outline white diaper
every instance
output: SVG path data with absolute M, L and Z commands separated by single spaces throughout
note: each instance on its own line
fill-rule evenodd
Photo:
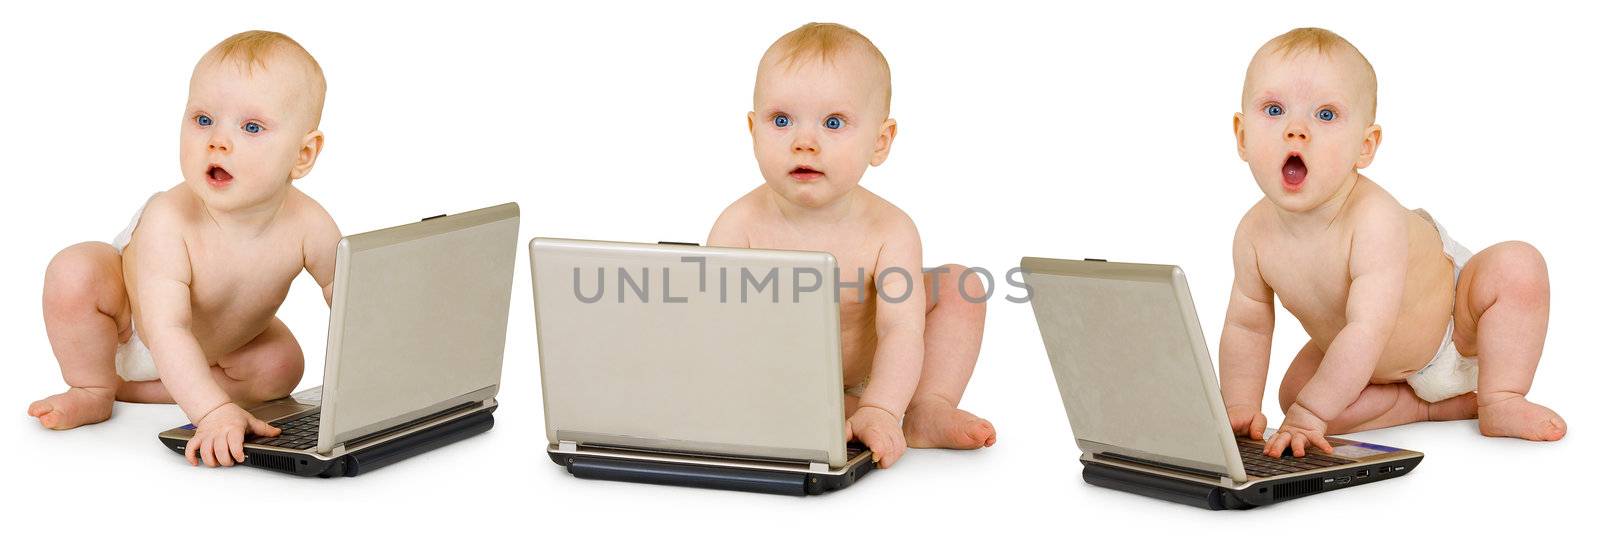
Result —
M 134 327 L 130 324 L 131 335 L 128 341 L 119 345 L 115 357 L 115 372 L 126 381 L 148 381 L 160 379 L 155 364 L 148 348 L 142 341 Z M 130 222 L 124 230 L 113 239 L 112 244 L 119 253 L 129 244 L 142 215 L 144 209 L 155 195 L 152 195 L 134 214 Z
M 1478 382 L 1478 361 L 1476 357 L 1464 357 L 1457 351 L 1453 339 L 1454 324 L 1453 317 L 1448 325 L 1440 348 L 1430 363 L 1406 379 L 1418 397 L 1428 402 L 1437 402 L 1476 390 Z M 1458 283 L 1461 270 L 1473 253 L 1451 238 L 1443 227 L 1421 208 L 1413 210 L 1437 229 L 1442 243 L 1442 249 L 1453 261 L 1455 278 Z

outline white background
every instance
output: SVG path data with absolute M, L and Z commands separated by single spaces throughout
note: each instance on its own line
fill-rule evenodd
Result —
M 242 5 L 14 4 L 0 18 L 0 169 L 4 170 L 3 340 L 10 367 L 0 378 L 0 437 L 9 451 L 0 466 L 0 554 L 244 556 L 365 552 L 475 554 L 479 551 L 803 556 L 995 553 L 1318 553 L 1567 549 L 1593 527 L 1595 291 L 1594 176 L 1597 109 L 1593 7 L 1334 2 L 1074 7 L 963 3 L 900 8 L 851 2 L 692 5 L 476 6 L 456 1 L 407 6 L 277 2 Z M 81 240 L 110 240 L 149 193 L 177 183 L 177 135 L 191 65 L 210 45 L 237 31 L 259 27 L 289 33 L 316 55 L 327 73 L 326 151 L 301 188 L 326 206 L 348 234 L 512 200 L 522 204 L 522 234 L 636 241 L 702 240 L 721 208 L 760 182 L 745 126 L 756 62 L 771 40 L 810 20 L 845 22 L 871 37 L 891 62 L 900 135 L 888 162 L 863 180 L 918 221 L 929 265 L 952 261 L 1004 272 L 1025 255 L 1181 264 L 1214 349 L 1231 280 L 1229 243 L 1235 222 L 1260 193 L 1233 148 L 1230 126 L 1247 60 L 1262 42 L 1294 26 L 1335 29 L 1360 47 L 1378 70 L 1384 143 L 1368 175 L 1408 205 L 1426 207 L 1470 248 L 1510 239 L 1529 240 L 1546 254 L 1555 290 L 1550 335 L 1531 397 L 1563 413 L 1571 428 L 1566 441 L 1542 444 L 1480 437 L 1473 422 L 1415 425 L 1361 434 L 1362 439 L 1426 451 L 1423 467 L 1403 479 L 1244 512 L 1210 512 L 1086 486 L 1031 312 L 1025 304 L 992 303 L 981 359 L 964 406 L 994 421 L 999 445 L 979 452 L 911 451 L 901 463 L 835 495 L 807 499 L 577 480 L 546 460 L 525 252 L 519 256 L 497 427 L 486 435 L 355 479 L 307 480 L 251 469 L 196 470 L 156 443 L 156 432 L 185 422 L 174 406 L 118 404 L 112 421 L 63 433 L 45 431 L 23 412 L 30 401 L 63 390 L 39 312 L 43 269 L 55 251 Z M 301 277 L 281 311 L 309 357 L 303 388 L 318 384 L 327 311 L 308 277 Z M 1306 337 L 1280 310 L 1270 390 Z

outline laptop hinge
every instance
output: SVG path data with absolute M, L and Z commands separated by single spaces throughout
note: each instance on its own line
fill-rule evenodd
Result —
M 346 444 L 339 444 L 334 447 L 329 454 L 335 456 L 346 453 Z
M 577 443 L 572 441 L 558 441 L 558 451 L 561 452 L 572 453 L 577 451 Z
M 814 462 L 810 462 L 808 470 L 814 473 L 827 473 L 831 470 L 827 463 Z

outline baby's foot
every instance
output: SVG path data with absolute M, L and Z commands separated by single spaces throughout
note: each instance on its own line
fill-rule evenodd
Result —
M 996 439 L 996 433 L 992 423 L 942 401 L 929 400 L 908 409 L 904 419 L 903 430 L 909 447 L 922 448 L 973 449 L 994 445 Z
M 1548 408 L 1528 401 L 1520 395 L 1494 402 L 1479 408 L 1480 431 L 1484 436 L 1501 437 L 1515 437 L 1536 441 L 1552 441 L 1561 439 L 1566 434 L 1566 424 L 1560 416 Z
M 1434 403 L 1427 403 L 1427 421 L 1444 421 L 1472 419 L 1478 417 L 1478 402 L 1476 392 L 1469 392 L 1464 394 Z
M 32 403 L 28 410 L 28 414 L 36 418 L 44 428 L 63 430 L 104 421 L 111 417 L 114 400 L 110 395 L 104 396 L 90 389 L 75 387 L 71 387 L 67 391 Z

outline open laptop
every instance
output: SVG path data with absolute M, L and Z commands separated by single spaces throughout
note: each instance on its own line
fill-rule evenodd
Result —
M 1331 437 L 1332 455 L 1310 450 L 1304 458 L 1273 458 L 1262 454 L 1261 442 L 1232 435 L 1207 347 L 1183 272 L 1176 266 L 1027 258 L 1021 264 L 1035 315 L 1081 456 L 1086 483 L 1210 509 L 1243 509 L 1402 476 L 1414 470 L 1423 458 L 1422 453 Z
M 283 431 L 275 438 L 253 436 L 245 440 L 245 465 L 304 476 L 355 476 L 491 429 L 501 371 L 520 212 L 514 202 L 465 213 L 425 219 L 420 222 L 346 237 L 339 241 L 322 385 L 248 410 Z M 160 433 L 162 443 L 180 455 L 193 433 L 192 424 Z
M 798 495 L 816 494 L 848 486 L 874 468 L 868 452 L 846 447 L 838 311 L 833 284 L 835 259 L 827 253 L 701 247 L 684 243 L 643 244 L 536 238 L 529 245 L 549 457 L 576 477 Z

